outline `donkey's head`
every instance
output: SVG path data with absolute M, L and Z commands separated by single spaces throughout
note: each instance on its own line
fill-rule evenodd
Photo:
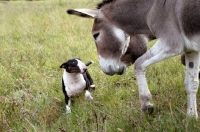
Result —
M 127 34 L 113 23 L 109 20 L 107 18 L 100 10 L 96 9 L 93 10 L 89 9 L 71 9 L 67 11 L 70 15 L 71 14 L 83 17 L 92 18 L 94 19 L 94 22 L 92 30 L 92 34 L 94 38 L 94 40 L 96 44 L 98 55 L 99 61 L 101 68 L 105 73 L 109 75 L 118 74 L 122 74 L 125 72 L 126 68 L 129 65 L 126 63 L 121 61 L 122 56 L 125 54 L 129 45 L 130 40 L 130 36 Z
M 143 35 L 130 36 L 126 31 L 122 30 L 122 26 L 119 26 L 119 23 L 116 22 L 118 19 L 121 23 L 121 25 L 126 25 L 126 29 L 130 29 L 131 28 L 128 23 L 129 23 L 129 20 L 124 20 L 130 18 L 127 14 L 131 15 L 128 8 L 126 12 L 120 10 L 122 9 L 118 9 L 122 4 L 120 0 L 118 4 L 115 0 L 103 0 L 103 2 L 99 4 L 98 3 L 97 9 L 71 9 L 67 10 L 67 13 L 70 14 L 82 17 L 95 19 L 94 20 L 92 31 L 92 34 L 94 38 L 95 41 L 98 54 L 99 61 L 101 68 L 106 74 L 111 75 L 118 74 L 120 75 L 124 73 L 126 69 L 126 67 L 134 63 L 136 59 L 146 52 L 147 48 L 147 37 Z M 113 6 L 113 3 L 117 4 L 114 10 Z M 125 4 L 129 7 L 130 3 Z M 126 6 L 122 7 L 125 8 Z

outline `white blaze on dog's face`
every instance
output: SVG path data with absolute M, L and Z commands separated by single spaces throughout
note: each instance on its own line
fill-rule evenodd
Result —
M 85 72 L 87 69 L 86 65 L 81 61 L 79 59 L 75 59 L 78 61 L 78 64 L 77 64 L 81 72 L 81 73 L 85 73 Z
M 87 69 L 86 65 L 80 60 L 78 59 L 73 59 L 69 60 L 61 65 L 60 68 L 63 68 L 67 71 L 65 72 L 72 73 L 81 73 L 81 74 L 85 73 L 85 72 Z

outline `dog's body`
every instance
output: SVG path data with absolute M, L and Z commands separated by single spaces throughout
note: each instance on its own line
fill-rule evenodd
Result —
M 66 108 L 67 113 L 70 113 L 71 111 L 70 107 L 71 101 L 71 99 L 69 98 L 79 96 L 86 90 L 85 97 L 89 100 L 94 100 L 89 91 L 91 87 L 92 88 L 94 89 L 94 86 L 93 81 L 89 73 L 85 64 L 78 59 L 71 59 L 61 65 L 60 68 L 64 68 L 64 71 L 62 79 L 62 86 L 63 92 L 65 96 Z

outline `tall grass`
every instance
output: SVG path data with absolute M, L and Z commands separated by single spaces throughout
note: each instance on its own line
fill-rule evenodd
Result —
M 121 131 L 127 132 L 134 131 L 189 131 L 200 131 L 199 120 L 186 119 L 186 94 L 183 83 L 184 73 L 184 68 L 180 63 L 179 56 L 157 64 L 148 68 L 146 72 L 150 89 L 152 93 L 153 97 L 152 101 L 155 105 L 155 111 L 149 116 L 144 114 L 140 109 L 138 93 L 135 77 L 134 76 L 133 67 L 129 67 L 124 75 L 120 76 L 106 76 L 101 70 L 99 66 L 95 45 L 91 36 L 91 30 L 93 21 L 90 19 L 85 19 L 67 15 L 65 9 L 72 8 L 82 8 L 80 7 L 94 8 L 98 0 L 73 0 L 69 1 L 61 0 L 54 0 L 50 1 L 42 1 L 28 2 L 24 1 L 4 2 L 0 2 L 0 131 L 10 131 L 14 132 L 27 131 L 43 131 L 81 132 L 102 131 L 108 132 Z M 94 80 L 97 89 L 92 94 L 95 100 L 91 102 L 86 101 L 83 96 L 73 99 L 72 110 L 72 114 L 66 115 L 65 108 L 64 97 L 61 88 L 61 83 L 62 69 L 59 68 L 60 64 L 74 57 L 79 57 L 85 62 L 92 60 L 96 62 L 89 67 L 89 71 Z M 198 93 L 198 106 L 200 107 L 199 92 Z M 151 41 L 150 46 L 155 43 Z

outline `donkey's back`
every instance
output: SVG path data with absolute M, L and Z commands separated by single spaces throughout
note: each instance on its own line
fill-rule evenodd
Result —
M 160 36 L 164 34 L 160 32 L 163 32 L 170 31 L 172 34 L 174 29 L 178 31 L 177 33 L 180 33 L 185 35 L 188 37 L 192 37 L 192 36 L 200 33 L 200 0 L 155 0 L 153 5 L 150 11 L 149 16 L 147 20 L 150 28 L 154 35 L 159 38 Z

